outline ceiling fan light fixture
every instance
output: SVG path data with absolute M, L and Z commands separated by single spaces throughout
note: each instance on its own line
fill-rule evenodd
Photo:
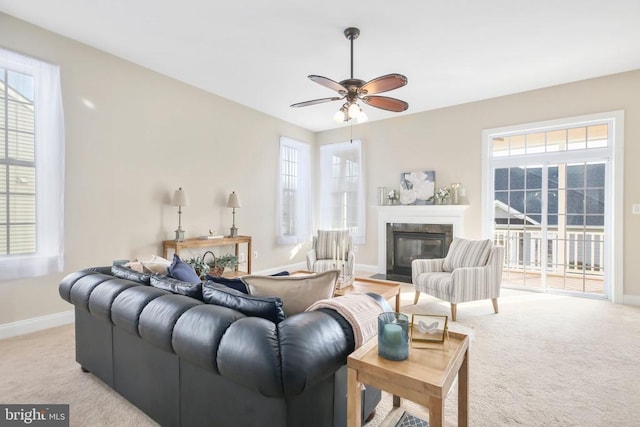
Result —
M 351 103 L 348 109 L 348 115 L 350 119 L 357 118 L 362 112 L 362 110 L 358 104 L 354 102 L 355 103 Z
M 362 110 L 361 111 L 361 112 L 356 119 L 356 120 L 358 124 L 363 123 L 368 121 L 368 117 L 366 113 Z
M 346 115 L 342 108 L 341 109 L 337 111 L 333 117 L 333 120 L 339 123 L 341 123 L 345 121 Z

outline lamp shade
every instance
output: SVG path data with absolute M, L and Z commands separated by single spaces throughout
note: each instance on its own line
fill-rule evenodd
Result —
M 175 191 L 172 201 L 172 205 L 175 206 L 188 206 L 189 204 L 187 193 L 180 187 L 179 189 Z
M 241 203 L 238 195 L 234 192 L 230 193 L 228 198 L 227 205 L 225 206 L 232 208 L 239 208 L 241 207 Z

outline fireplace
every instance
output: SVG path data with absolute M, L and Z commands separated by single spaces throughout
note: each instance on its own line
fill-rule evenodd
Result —
M 377 241 L 378 253 L 376 269 L 376 277 L 384 279 L 390 274 L 389 279 L 395 278 L 399 281 L 411 282 L 410 261 L 403 271 L 393 272 L 393 266 L 398 263 L 402 264 L 419 254 L 425 258 L 432 257 L 443 253 L 433 246 L 437 244 L 428 238 L 432 236 L 409 243 L 408 238 L 415 238 L 416 234 L 411 234 L 402 236 L 401 244 L 409 247 L 409 255 L 401 255 L 398 260 L 393 252 L 393 247 L 389 248 L 389 243 L 394 241 L 387 238 L 387 234 L 395 230 L 404 233 L 420 233 L 445 234 L 444 247 L 444 254 L 446 254 L 453 237 L 464 237 L 464 218 L 467 205 L 395 205 L 393 206 L 377 206 Z
M 411 282 L 411 262 L 415 259 L 424 259 L 445 258 L 453 237 L 453 224 L 426 224 L 404 223 L 386 223 L 386 243 L 387 247 L 386 254 L 386 279 L 393 280 Z

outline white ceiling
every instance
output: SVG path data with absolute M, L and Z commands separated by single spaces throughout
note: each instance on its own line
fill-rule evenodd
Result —
M 355 42 L 354 77 L 365 81 L 381 75 L 394 72 L 407 75 L 408 86 L 385 94 L 409 102 L 407 114 L 640 68 L 640 0 L 325 0 L 312 3 L 299 0 L 171 0 L 0 0 L 0 11 L 17 17 L 239 103 L 314 131 L 344 126 L 333 121 L 332 116 L 342 103 L 338 102 L 294 109 L 289 104 L 312 99 L 334 96 L 334 92 L 307 79 L 308 74 L 321 75 L 339 81 L 349 77 L 349 44 L 342 31 L 349 26 L 360 27 L 361 35 Z M 372 121 L 399 115 L 366 106 L 366 111 Z

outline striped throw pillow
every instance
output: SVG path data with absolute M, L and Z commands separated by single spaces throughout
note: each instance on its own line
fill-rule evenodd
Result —
M 468 267 L 478 267 L 486 265 L 493 244 L 491 240 L 470 240 L 459 238 L 454 238 L 451 244 L 447 255 L 443 264 L 443 271 L 450 272 L 457 268 Z

